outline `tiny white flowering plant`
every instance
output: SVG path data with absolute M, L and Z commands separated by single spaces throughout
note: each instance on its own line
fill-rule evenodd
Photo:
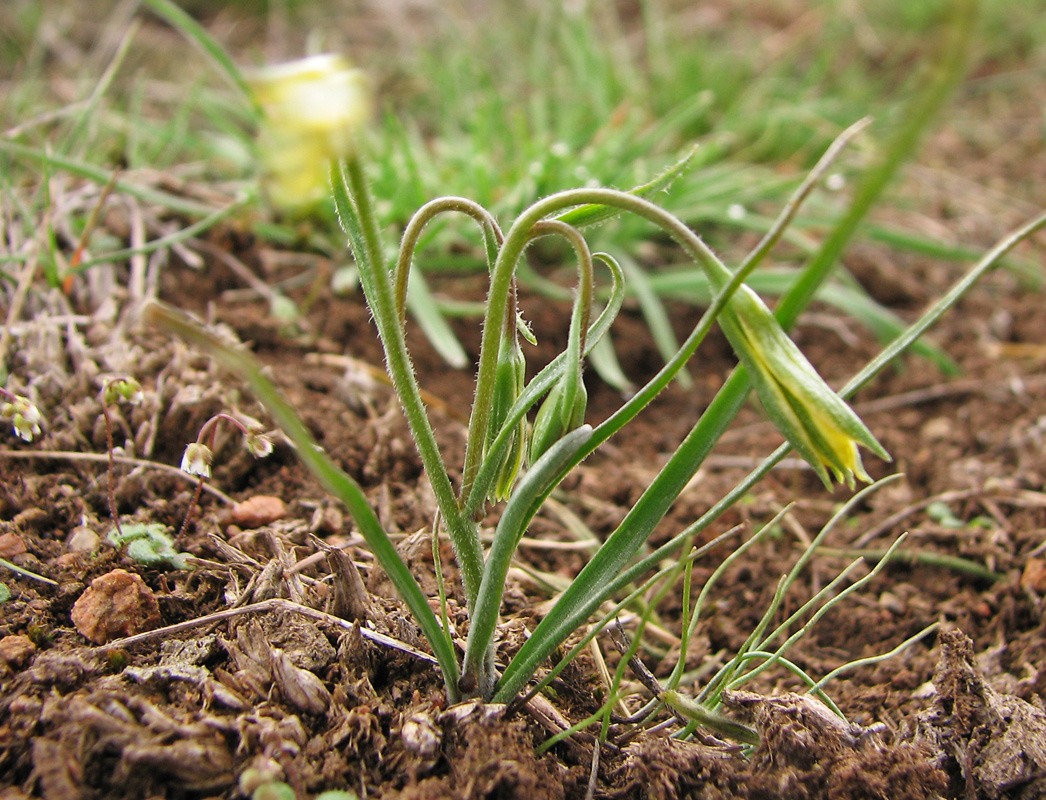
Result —
M 318 447 L 293 407 L 280 395 L 251 356 L 229 346 L 176 310 L 155 302 L 144 311 L 144 320 L 200 345 L 243 378 L 295 446 L 299 458 L 350 511 L 363 538 L 409 608 L 440 665 L 449 701 L 470 697 L 510 703 L 524 692 L 543 661 L 610 599 L 714 522 L 794 447 L 826 485 L 870 480 L 859 453 L 861 448 L 887 461 L 890 456 L 844 399 L 910 345 L 1010 248 L 1046 222 L 1046 214 L 1002 242 L 955 288 L 839 392 L 833 392 L 785 332 L 828 275 L 845 235 L 833 237 L 772 314 L 744 281 L 768 255 L 844 144 L 865 126 L 862 122 L 844 133 L 799 188 L 760 243 L 735 270 L 724 264 L 686 224 L 648 198 L 672 181 L 687 165 L 682 163 L 632 192 L 590 187 L 560 192 L 533 203 L 506 229 L 483 207 L 464 197 L 441 197 L 421 206 L 404 230 L 397 255 L 390 261 L 353 131 L 366 114 L 344 115 L 340 134 L 316 138 L 311 156 L 329 165 L 334 199 L 386 357 L 389 374 L 407 420 L 457 560 L 470 628 L 460 657 L 450 631 L 436 614 L 356 481 Z M 630 422 L 672 381 L 718 322 L 741 363 L 646 490 L 507 663 L 497 664 L 494 650 L 507 572 L 521 538 L 549 495 L 575 467 Z M 717 292 L 689 336 L 659 372 L 598 426 L 585 424 L 586 398 L 582 372 L 588 355 L 609 330 L 625 298 L 625 276 L 615 257 L 590 250 L 583 229 L 619 214 L 637 215 L 672 237 Z M 442 455 L 416 379 L 405 335 L 407 290 L 416 250 L 428 223 L 451 212 L 471 218 L 482 231 L 490 277 L 466 448 L 457 486 Z M 642 559 L 635 558 L 681 492 L 693 478 L 752 388 L 787 442 L 692 525 Z M 517 305 L 514 274 L 529 245 L 544 237 L 560 237 L 569 245 L 578 271 L 566 348 L 527 383 L 521 339 L 530 337 Z M 851 230 L 899 161 L 890 155 L 839 230 Z M 183 469 L 202 478 L 209 475 L 211 453 L 203 433 L 185 452 Z M 490 547 L 482 546 L 477 521 L 490 503 L 505 502 Z M 609 274 L 607 300 L 600 306 L 595 289 L 597 268 Z M 287 164 L 297 163 L 305 144 L 287 143 Z M 897 153 L 909 152 L 912 138 L 898 137 Z M 296 82 L 309 65 L 287 69 Z M 302 102 L 314 102 L 311 87 Z M 331 96 L 345 96 L 341 84 Z
M 186 531 L 191 520 L 193 512 L 199 502 L 204 483 L 212 477 L 215 440 L 219 424 L 224 424 L 233 428 L 242 435 L 244 448 L 255 458 L 265 458 L 273 452 L 272 440 L 255 420 L 245 421 L 231 414 L 222 412 L 208 419 L 201 427 L 196 440 L 186 446 L 180 464 L 180 469 L 187 474 L 198 478 L 195 491 L 185 515 L 179 535 Z
M 116 487 L 113 423 L 110 407 L 123 403 L 133 406 L 141 405 L 144 401 L 144 393 L 138 380 L 128 376 L 118 376 L 107 379 L 104 383 L 100 396 L 105 426 L 108 458 L 107 475 L 107 495 L 110 512 L 116 535 L 122 537 L 124 533 L 121 526 L 115 495 Z
M 0 398 L 4 399 L 0 407 L 0 416 L 11 423 L 13 432 L 17 437 L 27 442 L 31 442 L 42 433 L 41 424 L 43 418 L 37 406 L 26 397 L 12 392 L 0 386 Z

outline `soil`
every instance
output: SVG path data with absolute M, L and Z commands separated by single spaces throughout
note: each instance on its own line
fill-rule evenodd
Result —
M 76 337 L 48 323 L 42 307 L 16 373 L 30 383 L 48 421 L 41 442 L 3 450 L 2 556 L 53 581 L 53 585 L 11 575 L 0 631 L 0 771 L 4 798 L 238 797 L 264 777 L 286 781 L 300 797 L 347 787 L 366 797 L 583 797 L 588 789 L 594 739 L 582 732 L 536 756 L 537 744 L 595 711 L 606 689 L 588 653 L 562 674 L 538 709 L 444 704 L 441 682 L 418 634 L 341 509 L 330 501 L 280 440 L 268 460 L 251 460 L 231 437 L 218 448 L 213 484 L 227 496 L 202 495 L 200 510 L 173 545 L 193 557 L 191 570 L 143 564 L 109 542 L 106 464 L 55 453 L 106 453 L 105 430 L 98 398 L 102 375 L 133 373 L 145 387 L 145 403 L 112 409 L 118 455 L 173 465 L 205 419 L 223 409 L 263 416 L 231 378 L 180 344 L 132 326 L 97 321 Z M 873 495 L 827 541 L 834 552 L 818 557 L 785 598 L 792 611 L 848 562 L 834 551 L 879 550 L 904 530 L 920 560 L 901 559 L 817 624 L 791 651 L 791 659 L 815 678 L 847 662 L 887 652 L 934 621 L 942 627 L 894 657 L 844 674 L 826 688 L 850 722 L 841 722 L 783 671 L 769 672 L 728 699 L 727 713 L 759 730 L 762 743 L 748 754 L 709 735 L 687 743 L 618 723 L 599 751 L 594 797 L 1031 798 L 1046 794 L 1044 629 L 1046 500 L 1044 316 L 1041 301 L 1006 271 L 990 276 L 934 334 L 962 370 L 949 378 L 915 357 L 878 378 L 855 405 L 895 458 L 895 464 L 868 463 L 876 477 L 898 470 L 904 477 Z M 237 333 L 265 363 L 324 447 L 362 484 L 426 591 L 436 595 L 429 532 L 435 506 L 392 392 L 380 379 L 380 354 L 361 298 L 324 293 L 295 332 L 279 327 L 263 302 L 201 304 L 231 287 L 234 279 L 218 262 L 201 271 L 173 268 L 164 274 L 163 297 Z M 771 599 L 782 570 L 848 495 L 824 492 L 810 471 L 788 462 L 721 519 L 711 534 L 741 523 L 745 536 L 791 502 L 779 532 L 729 568 L 686 656 L 688 668 L 704 676 L 741 644 Z M 671 386 L 637 422 L 582 465 L 557 499 L 598 537 L 610 533 L 733 364 L 726 343 L 715 338 L 699 354 L 694 387 Z M 505 605 L 502 657 L 541 615 L 549 584 L 532 576 L 569 577 L 585 561 L 562 512 L 539 515 L 528 534 Z M 779 440 L 751 406 L 654 535 L 656 544 L 691 522 Z M 114 472 L 121 523 L 156 522 L 177 532 L 194 493 L 189 476 L 120 462 Z M 472 376 L 446 368 L 419 334 L 411 342 L 448 463 L 460 462 Z M 831 327 L 805 325 L 796 338 L 831 382 L 841 382 L 877 345 L 855 329 L 856 345 L 842 343 Z M 614 333 L 624 369 L 637 382 L 657 368 L 656 352 L 637 311 L 628 308 Z M 656 676 L 665 676 L 678 658 L 679 592 L 670 592 L 656 611 L 666 639 L 646 642 L 639 655 Z M 538 360 L 562 338 L 566 307 L 524 294 L 525 312 L 545 334 Z M 333 545 L 352 558 L 364 587 L 349 604 L 337 602 L 346 570 L 322 555 Z M 621 398 L 589 374 L 590 418 L 605 416 Z M 923 292 L 959 273 L 913 260 L 881 283 L 924 269 Z M 476 322 L 458 321 L 456 330 L 472 353 L 479 342 Z M 694 569 L 700 584 L 726 553 L 718 550 Z M 697 318 L 694 309 L 673 307 L 680 334 Z M 981 569 L 973 572 L 931 556 L 958 556 Z M 457 578 L 447 546 L 441 554 L 450 587 Z M 631 673 L 633 711 L 647 697 Z M 602 653 L 613 668 L 617 651 L 601 638 Z M 468 280 L 436 287 L 469 294 Z M 192 623 L 221 610 L 236 615 Z
M 369 798 L 899 798 L 1046 798 L 1046 312 L 1041 295 L 1012 271 L 992 272 L 932 333 L 958 367 L 953 375 L 911 356 L 863 389 L 854 406 L 895 459 L 891 465 L 867 459 L 873 477 L 902 474 L 853 510 L 784 597 L 782 614 L 792 613 L 862 553 L 855 579 L 903 532 L 905 553 L 821 619 L 790 650 L 789 659 L 815 680 L 850 662 L 860 662 L 824 687 L 847 721 L 842 721 L 785 669 L 770 670 L 727 697 L 723 713 L 759 732 L 759 745 L 747 750 L 704 731 L 682 742 L 667 712 L 641 727 L 616 717 L 605 743 L 583 730 L 538 753 L 545 740 L 595 713 L 608 691 L 599 660 L 613 672 L 620 658 L 610 636 L 602 636 L 541 694 L 522 707 L 445 703 L 441 679 L 420 634 L 343 510 L 327 496 L 278 436 L 272 456 L 255 461 L 223 427 L 217 444 L 213 478 L 185 529 L 197 483 L 176 469 L 186 445 L 209 417 L 226 410 L 267 421 L 257 404 L 207 358 L 135 323 L 137 302 L 124 272 L 99 270 L 69 293 L 33 291 L 15 333 L 10 384 L 28 392 L 46 416 L 43 435 L 30 445 L 9 437 L 0 451 L 0 556 L 48 582 L 4 570 L 0 576 L 13 595 L 0 606 L 0 799 L 242 798 L 269 781 L 285 781 L 298 798 L 343 788 Z M 430 535 L 436 507 L 394 396 L 382 376 L 382 358 L 368 311 L 359 296 L 335 294 L 319 280 L 290 296 L 307 314 L 293 323 L 276 320 L 219 253 L 232 256 L 270 283 L 321 257 L 277 252 L 231 227 L 209 233 L 200 264 L 170 263 L 160 275 L 160 298 L 195 313 L 245 343 L 265 364 L 321 444 L 362 485 L 427 595 L 438 596 Z M 581 529 L 603 538 L 615 528 L 720 386 L 735 362 L 724 340 L 713 335 L 692 363 L 693 387 L 670 386 L 637 421 L 581 465 L 528 530 L 506 596 L 497 658 L 506 660 L 546 610 L 557 585 L 579 571 L 589 551 Z M 784 573 L 850 494 L 826 491 L 808 468 L 787 460 L 705 533 L 710 538 L 737 526 L 744 539 L 788 507 L 772 534 L 725 570 L 686 654 L 679 653 L 682 584 L 660 598 L 638 656 L 658 680 L 683 657 L 690 677 L 680 690 L 692 696 L 754 629 Z M 654 547 L 695 520 L 781 440 L 750 404 L 653 534 Z M 961 275 L 965 267 L 865 245 L 848 254 L 845 264 L 875 297 L 909 320 Z M 110 541 L 106 429 L 99 396 L 105 378 L 130 374 L 143 383 L 144 403 L 110 408 L 116 447 L 115 496 L 121 527 L 154 522 L 172 534 L 174 554 L 150 565 Z M 446 462 L 462 460 L 473 374 L 447 368 L 415 328 L 410 344 Z M 841 385 L 880 345 L 830 308 L 815 307 L 795 333 L 798 343 L 833 385 Z M 960 195 L 943 180 L 931 216 L 936 227 L 953 221 L 968 245 L 986 249 L 1014 220 L 993 200 Z M 624 372 L 638 384 L 659 368 L 658 353 L 637 308 L 627 306 L 612 333 Z M 945 163 L 974 163 L 1009 188 L 1032 177 L 1043 161 L 984 159 L 946 130 L 929 150 Z M 535 367 L 565 343 L 568 307 L 524 292 L 521 305 L 541 337 Z M 610 415 L 622 398 L 588 371 L 589 421 Z M 451 548 L 439 548 L 453 625 L 466 625 Z M 442 276 L 432 288 L 455 299 L 482 297 L 475 278 Z M 638 669 L 628 669 L 624 704 L 632 714 L 650 698 Z M 730 550 L 720 547 L 694 566 L 694 585 L 701 586 Z M 473 358 L 480 338 L 476 320 L 456 320 L 453 327 Z M 688 333 L 699 311 L 670 303 L 677 334 Z M 939 627 L 886 660 L 875 660 L 936 622 Z M 1042 264 L 1042 236 L 1019 256 Z M 637 617 L 625 614 L 622 628 L 634 635 Z

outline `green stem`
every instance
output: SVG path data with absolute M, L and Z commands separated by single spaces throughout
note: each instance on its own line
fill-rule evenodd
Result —
M 583 425 L 564 436 L 549 448 L 527 472 L 507 503 L 495 532 L 476 604 L 470 619 L 470 628 L 464 657 L 461 690 L 468 696 L 475 695 L 489 699 L 494 683 L 492 661 L 489 657 L 503 597 L 505 580 L 513 556 L 526 527 L 558 482 L 567 464 L 593 433 L 591 426 Z
M 475 394 L 469 428 L 461 496 L 468 498 L 480 466 L 491 411 L 500 332 L 499 322 L 504 315 L 515 266 L 533 236 L 533 228 L 545 218 L 565 208 L 584 206 L 605 206 L 632 213 L 654 223 L 679 242 L 691 257 L 704 268 L 718 290 L 731 281 L 732 273 L 684 223 L 654 204 L 632 194 L 609 189 L 576 189 L 554 194 L 537 202 L 525 211 L 510 227 L 492 272 L 486 315 L 484 321 Z
M 104 187 L 112 177 L 112 171 L 91 164 L 41 150 L 16 142 L 0 138 L 0 151 L 5 151 L 17 157 L 35 160 L 45 165 L 94 182 Z M 152 203 L 173 212 L 190 216 L 206 217 L 216 210 L 211 206 L 191 201 L 179 196 L 121 179 L 115 181 L 115 190 L 148 203 Z
M 388 371 L 398 396 L 457 557 L 468 607 L 473 606 L 482 577 L 483 555 L 478 533 L 474 523 L 462 514 L 423 403 L 401 325 L 389 272 L 385 265 L 380 233 L 371 195 L 358 158 L 351 158 L 345 164 L 343 172 L 358 219 L 365 257 L 357 258 L 365 293 L 379 331 L 386 357 Z
M 0 558 L 0 567 L 3 567 L 24 577 L 38 581 L 56 587 L 60 585 L 59 583 L 21 567 L 5 559 Z
M 880 562 L 890 554 L 892 561 L 914 565 L 919 564 L 951 570 L 990 582 L 997 582 L 1005 576 L 974 561 L 960 557 L 926 551 L 907 549 L 900 549 L 892 552 L 884 549 L 841 549 L 820 547 L 818 553 L 826 556 L 859 557 L 871 562 Z
M 473 219 L 481 226 L 488 251 L 487 256 L 492 267 L 498 249 L 505 238 L 493 215 L 480 205 L 466 198 L 449 196 L 435 199 L 422 206 L 412 217 L 404 230 L 394 274 L 394 295 L 401 325 L 405 323 L 407 286 L 414 255 L 424 228 L 437 216 L 443 213 L 456 212 L 465 214 Z
M 562 407 L 566 412 L 573 408 L 581 377 L 583 352 L 590 320 L 594 289 L 592 256 L 586 240 L 578 230 L 569 224 L 556 220 L 544 220 L 533 227 L 534 238 L 546 235 L 560 235 L 567 239 L 578 261 L 578 284 L 569 326 L 566 352 L 567 360 L 564 376 L 565 390 L 562 401 Z
M 488 495 L 504 453 L 509 444 L 515 428 L 530 409 L 561 377 L 566 369 L 568 353 L 562 352 L 529 382 L 502 422 L 502 430 L 491 443 L 478 471 L 469 495 L 465 499 L 463 507 L 465 513 L 470 515 L 478 509 Z M 584 339 L 586 344 L 582 352 L 587 356 L 596 343 L 606 334 L 621 308 L 624 296 L 622 272 L 614 260 L 605 254 L 597 253 L 592 258 L 602 261 L 610 268 L 613 278 L 613 288 L 609 302 L 590 327 Z

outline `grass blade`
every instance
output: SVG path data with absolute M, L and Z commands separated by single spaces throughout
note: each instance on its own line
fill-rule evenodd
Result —
M 458 696 L 458 665 L 449 637 L 441 627 L 425 596 L 389 538 L 357 482 L 337 466 L 319 447 L 294 409 L 264 375 L 260 365 L 247 353 L 234 349 L 180 312 L 156 302 L 151 302 L 142 310 L 144 324 L 175 335 L 201 348 L 244 381 L 272 416 L 284 434 L 295 444 L 299 458 L 324 486 L 348 508 L 361 534 L 418 623 L 439 662 L 450 699 Z
M 143 4 L 148 7 L 198 48 L 215 63 L 223 77 L 240 93 L 251 109 L 253 119 L 256 123 L 262 118 L 263 113 L 241 71 L 222 45 L 216 40 L 190 15 L 171 0 L 142 0 Z

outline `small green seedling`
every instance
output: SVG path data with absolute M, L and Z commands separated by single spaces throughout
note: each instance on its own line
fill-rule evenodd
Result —
M 108 541 L 117 547 L 126 546 L 127 556 L 144 565 L 158 567 L 167 566 L 177 569 L 187 569 L 192 568 L 188 561 L 190 554 L 176 551 L 173 540 L 164 525 L 157 523 L 132 523 L 119 528 L 115 526 L 107 536 Z
M 280 781 L 271 781 L 258 786 L 251 794 L 251 800 L 297 800 L 297 796 L 293 788 L 287 783 Z
M 943 527 L 957 530 L 978 528 L 991 529 L 995 523 L 989 518 L 983 515 L 972 518 L 968 523 L 957 516 L 948 504 L 942 501 L 935 501 L 926 506 L 926 512 L 929 517 Z

